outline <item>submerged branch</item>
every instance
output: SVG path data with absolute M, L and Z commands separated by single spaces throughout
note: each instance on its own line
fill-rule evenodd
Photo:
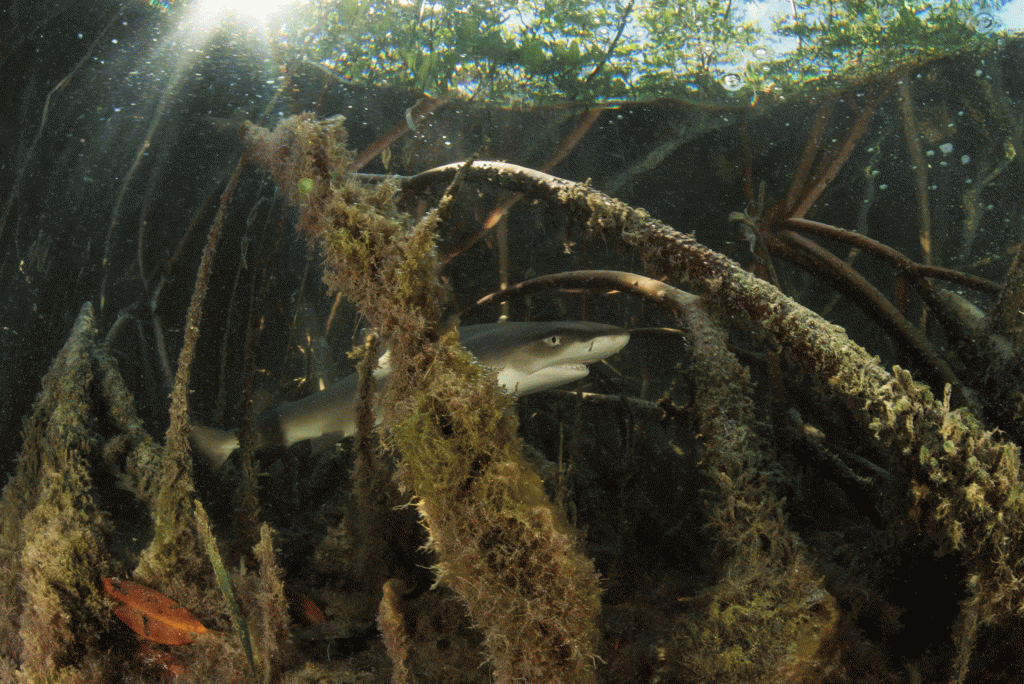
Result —
M 719 318 L 732 326 L 760 330 L 778 344 L 793 367 L 809 376 L 817 387 L 840 398 L 868 431 L 900 457 L 907 476 L 929 485 L 918 489 L 918 504 L 926 513 L 922 527 L 943 552 L 961 551 L 971 576 L 970 595 L 964 606 L 984 622 L 1001 618 L 1020 608 L 1024 593 L 1024 542 L 1018 532 L 1024 524 L 1024 497 L 1021 493 L 1019 447 L 985 428 L 968 410 L 951 408 L 949 388 L 941 401 L 898 366 L 890 374 L 868 352 L 848 338 L 845 332 L 739 267 L 735 262 L 636 209 L 584 185 L 512 165 L 492 162 L 477 164 L 465 171 L 466 182 L 487 184 L 519 192 L 562 206 L 594 233 L 619 244 L 641 257 L 651 277 L 666 276 L 707 299 Z M 404 188 L 411 193 L 450 177 L 460 165 L 450 165 L 425 172 L 404 181 Z M 972 643 L 959 644 L 969 653 Z

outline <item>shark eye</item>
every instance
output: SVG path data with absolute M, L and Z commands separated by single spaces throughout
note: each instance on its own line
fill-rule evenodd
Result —
M 559 335 L 552 335 L 544 338 L 544 342 L 551 347 L 556 347 L 561 345 L 561 339 Z

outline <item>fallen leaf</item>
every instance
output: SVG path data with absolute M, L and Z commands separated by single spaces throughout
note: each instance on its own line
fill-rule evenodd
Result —
M 314 625 L 322 623 L 326 621 L 326 617 L 322 610 L 314 601 L 304 594 L 296 592 L 294 600 L 298 608 L 303 622 L 309 625 Z
M 112 578 L 102 578 L 104 592 L 123 604 L 114 609 L 115 615 L 137 634 L 148 640 L 167 645 L 188 644 L 195 640 L 196 636 L 207 631 L 204 625 L 189 611 L 168 597 L 148 587 L 134 582 Z

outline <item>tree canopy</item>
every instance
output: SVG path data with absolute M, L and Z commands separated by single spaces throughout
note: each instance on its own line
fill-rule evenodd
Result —
M 485 2 L 437 1 L 341 0 L 304 6 L 304 20 L 290 22 L 278 35 L 294 55 L 317 61 L 348 81 L 418 90 L 435 97 L 458 97 L 502 104 L 532 104 L 568 101 L 601 102 L 661 98 L 737 101 L 787 97 L 812 89 L 830 88 L 958 52 L 993 47 L 1005 36 L 996 16 L 1002 2 L 932 2 L 912 0 L 896 3 L 866 0 L 763 2 L 712 0 L 682 3 L 645 0 L 564 0 L 557 2 L 494 0 Z

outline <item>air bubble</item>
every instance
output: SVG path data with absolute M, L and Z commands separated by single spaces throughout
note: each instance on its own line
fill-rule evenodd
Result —
M 986 12 L 980 12 L 972 18 L 970 23 L 977 32 L 986 33 L 992 31 L 995 27 L 997 23 L 993 15 Z
M 740 90 L 744 84 L 742 76 L 737 73 L 733 72 L 725 74 L 721 78 L 722 85 L 727 91 L 734 92 Z
M 887 6 L 882 8 L 879 12 L 879 18 L 882 24 L 886 24 L 896 19 L 898 15 L 898 12 L 896 8 L 891 6 Z
M 768 46 L 757 46 L 752 50 L 752 54 L 755 59 L 762 60 L 770 59 L 773 55 L 773 50 Z

